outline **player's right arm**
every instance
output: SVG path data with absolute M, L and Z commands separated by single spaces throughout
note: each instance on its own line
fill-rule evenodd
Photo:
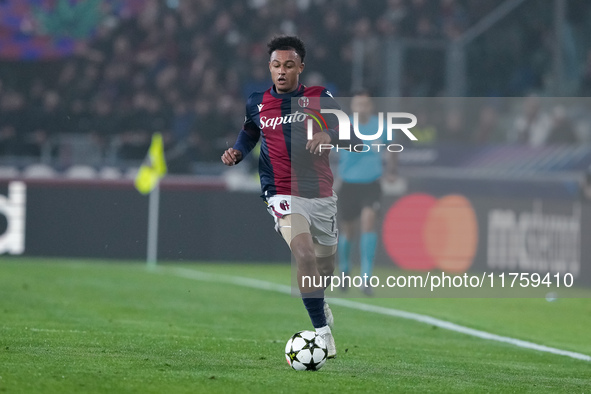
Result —
M 220 158 L 225 165 L 232 166 L 239 163 L 256 145 L 260 137 L 260 129 L 254 122 L 250 116 L 250 108 L 252 103 L 251 101 L 252 95 L 247 102 L 245 121 L 243 126 L 233 147 L 226 150 Z
M 228 166 L 232 166 L 239 163 L 242 159 L 242 152 L 233 148 L 229 148 L 222 154 L 221 159 L 224 164 Z

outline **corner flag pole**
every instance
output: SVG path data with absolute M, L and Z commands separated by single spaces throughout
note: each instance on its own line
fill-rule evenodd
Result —
M 160 187 L 159 181 L 149 195 L 148 229 L 147 248 L 147 267 L 151 269 L 155 269 L 157 262 L 158 236 L 159 204 L 160 196 Z
M 160 197 L 160 180 L 167 172 L 167 168 L 164 153 L 164 147 L 161 133 L 155 133 L 152 137 L 152 141 L 146 158 L 141 166 L 135 179 L 135 186 L 140 193 L 144 195 L 149 194 L 148 228 L 147 245 L 147 267 L 151 269 L 156 268 L 157 258 L 158 234 L 158 228 Z

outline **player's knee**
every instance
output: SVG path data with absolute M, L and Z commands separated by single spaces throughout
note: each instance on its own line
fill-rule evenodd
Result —
M 335 268 L 335 264 L 333 260 L 332 262 L 328 262 L 318 266 L 318 270 L 321 276 L 331 276 L 334 272 Z
M 302 268 L 313 268 L 316 264 L 316 256 L 313 248 L 303 247 L 299 247 L 297 248 L 293 248 L 292 251 L 296 260 L 297 264 Z
M 334 272 L 336 266 L 335 263 L 335 254 L 330 255 L 326 256 L 319 256 L 317 251 L 317 260 L 318 270 L 321 275 L 326 276 L 331 276 Z

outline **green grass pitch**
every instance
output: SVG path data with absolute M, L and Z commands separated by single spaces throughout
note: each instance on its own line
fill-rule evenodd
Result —
M 267 393 L 420 392 L 548 392 L 591 393 L 591 362 L 527 349 L 477 338 L 412 321 L 334 306 L 338 357 L 318 372 L 295 372 L 288 367 L 283 354 L 285 342 L 295 331 L 312 328 L 299 299 L 281 293 L 221 283 L 199 281 L 173 275 L 168 269 L 151 273 L 140 263 L 9 258 L 0 259 L 0 392 L 15 393 Z M 372 299 L 364 298 L 357 301 L 425 314 L 473 328 L 575 352 L 591 355 L 591 303 L 589 299 L 559 299 L 553 303 L 542 299 Z M 284 284 L 290 284 L 290 266 L 281 265 L 210 264 L 188 264 L 183 267 L 202 271 L 248 277 Z

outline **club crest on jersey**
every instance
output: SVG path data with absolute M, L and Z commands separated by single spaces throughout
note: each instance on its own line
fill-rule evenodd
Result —
M 281 210 L 286 211 L 288 211 L 290 207 L 290 206 L 287 200 L 282 200 L 279 205 Z
M 305 108 L 308 107 L 309 103 L 309 99 L 310 98 L 303 96 L 298 99 L 298 103 L 301 108 Z

